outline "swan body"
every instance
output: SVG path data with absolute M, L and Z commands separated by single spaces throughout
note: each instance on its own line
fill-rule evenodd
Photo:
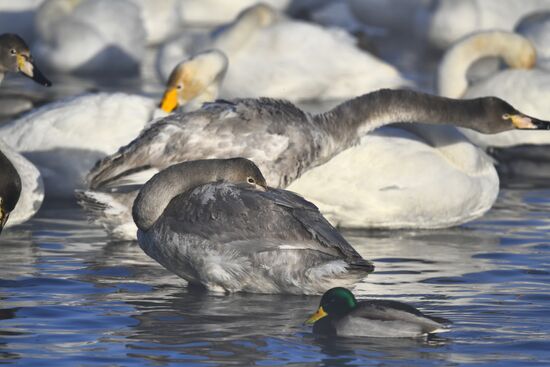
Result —
M 230 1 L 220 0 L 180 0 L 179 12 L 181 21 L 186 25 L 190 26 L 195 25 L 217 25 L 228 22 L 235 18 L 242 10 L 257 3 L 257 0 L 234 0 Z M 264 0 L 262 2 L 278 10 L 284 10 L 291 0 Z
M 97 164 L 88 176 L 89 190 L 80 194 L 80 201 L 91 209 L 110 230 L 128 227 L 128 207 L 136 194 L 135 185 L 142 185 L 145 174 L 153 174 L 176 162 L 200 159 L 233 156 L 244 156 L 253 159 L 267 175 L 267 181 L 278 187 L 286 187 L 312 168 L 322 165 L 343 151 L 355 145 L 361 136 L 383 125 L 397 121 L 410 122 L 421 121 L 434 124 L 443 124 L 453 120 L 456 125 L 472 127 L 489 134 L 518 127 L 547 128 L 546 123 L 522 115 L 503 101 L 492 98 L 466 101 L 445 99 L 416 92 L 400 90 L 382 90 L 367 94 L 346 102 L 323 114 L 309 115 L 288 102 L 270 99 L 246 99 L 231 101 L 223 101 L 207 104 L 201 109 L 190 113 L 171 115 L 157 122 L 142 132 L 137 139 Z M 415 225 L 419 227 L 436 227 L 420 220 Z M 334 171 L 328 171 L 326 175 L 337 175 Z M 490 168 L 484 171 L 491 178 Z M 364 210 L 384 210 L 380 207 Z M 452 155 L 453 149 L 449 147 L 448 154 Z M 367 178 L 359 177 L 359 182 Z M 495 193 L 487 193 L 488 198 Z
M 142 23 L 139 7 L 128 0 L 46 0 L 38 10 L 35 19 L 38 38 L 33 48 L 38 58 L 42 60 L 48 68 L 65 73 L 76 73 L 99 76 L 108 75 L 133 75 L 139 72 L 140 60 L 144 57 L 146 32 Z
M 49 195 L 58 196 L 72 196 L 75 188 L 82 187 L 85 175 L 97 160 L 115 152 L 119 147 L 135 138 L 152 117 L 155 109 L 155 100 L 143 96 L 120 93 L 99 93 L 71 97 L 43 106 L 0 126 L 0 135 L 5 139 L 19 152 L 27 157 L 41 170 Z
M 324 164 L 309 170 L 289 185 L 288 189 L 306 197 L 315 204 L 333 225 L 348 228 L 413 228 L 417 227 L 432 228 L 442 228 L 461 224 L 479 217 L 491 208 L 497 197 L 499 189 L 499 179 L 492 161 L 483 151 L 472 144 L 455 128 L 446 126 L 415 126 L 384 127 L 362 137 L 359 144 L 340 153 Z
M 19 198 L 15 207 L 9 216 L 9 220 L 5 223 L 5 227 L 11 227 L 23 223 L 32 217 L 39 209 L 42 203 L 44 196 L 44 185 L 38 169 L 30 162 L 2 140 L 0 138 L 0 153 L 9 160 L 17 172 L 20 179 L 20 193 Z
M 264 4 L 260 4 L 245 10 L 235 21 L 205 40 L 191 42 L 187 39 L 167 44 L 160 53 L 159 66 L 161 74 L 166 78 L 177 61 L 190 53 L 207 48 L 216 48 L 225 53 L 230 61 L 230 66 L 227 72 L 220 94 L 225 97 L 262 97 L 283 98 L 295 101 L 314 99 L 318 100 L 345 99 L 381 88 L 402 86 L 410 84 L 394 67 L 357 48 L 355 39 L 344 31 L 336 29 L 325 29 L 316 25 L 290 19 Z
M 193 284 L 203 286 L 212 291 L 233 292 L 315 294 L 323 292 L 335 284 L 355 284 L 373 270 L 372 264 L 362 258 L 342 236 L 323 218 L 316 207 L 299 196 L 288 191 L 268 188 L 260 171 L 252 162 L 242 158 L 184 162 L 167 168 L 156 175 L 143 186 L 133 205 L 133 217 L 138 227 L 138 243 L 145 252 L 168 269 Z
M 433 15 L 429 32 L 429 36 L 433 44 L 443 49 L 445 49 L 454 42 L 468 34 L 478 31 L 494 29 L 512 31 L 519 20 L 525 16 L 532 13 L 545 10 L 550 10 L 550 0 L 532 0 L 528 1 L 504 0 L 440 0 Z
M 475 98 L 493 95 L 503 99 L 529 114 L 541 118 L 550 118 L 550 109 L 546 102 L 550 94 L 550 73 L 536 67 L 536 51 L 532 43 L 522 36 L 511 32 L 499 31 L 487 31 L 472 34 L 459 41 L 448 50 L 444 56 L 439 69 L 439 90 L 441 95 L 454 98 Z M 527 131 L 507 131 L 492 135 L 484 135 L 468 129 L 462 129 L 463 133 L 476 144 L 485 147 L 491 146 L 500 147 L 506 147 L 523 144 L 550 144 L 550 133 L 535 133 Z M 501 57 L 511 68 L 500 71 L 470 85 L 467 80 L 466 75 L 468 69 L 476 60 L 488 56 L 494 56 Z

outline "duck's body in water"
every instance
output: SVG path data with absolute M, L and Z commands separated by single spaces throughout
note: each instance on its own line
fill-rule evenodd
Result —
M 313 332 L 318 335 L 329 337 L 341 336 L 352 337 L 420 337 L 432 333 L 449 331 L 447 326 L 451 322 L 443 318 L 426 315 L 414 307 L 401 302 L 389 300 L 365 300 L 357 301 L 352 292 L 345 288 L 337 287 L 329 290 L 322 296 L 318 310 L 306 320 L 305 324 L 313 324 Z

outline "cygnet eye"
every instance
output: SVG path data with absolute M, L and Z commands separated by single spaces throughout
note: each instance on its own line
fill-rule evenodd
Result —
M 251 177 L 248 177 L 247 180 L 248 183 L 251 184 L 255 184 L 255 179 Z
M 505 120 L 507 120 L 511 118 L 511 115 L 507 113 L 506 113 L 502 115 L 502 118 Z
M 16 55 L 17 53 L 15 49 L 10 49 L 10 53 L 13 55 Z
M 182 84 L 178 84 L 176 88 L 179 90 L 183 89 L 183 85 Z

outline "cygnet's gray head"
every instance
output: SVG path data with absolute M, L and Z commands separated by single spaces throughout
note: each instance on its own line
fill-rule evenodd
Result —
M 522 113 L 505 101 L 495 96 L 477 99 L 481 105 L 479 106 L 482 113 L 477 115 L 477 119 L 482 120 L 475 124 L 477 130 L 484 133 L 496 133 L 515 129 L 524 130 L 550 130 L 550 122 L 531 117 Z
M 0 73 L 11 72 L 18 72 L 30 78 L 36 82 L 44 86 L 51 86 L 51 82 L 41 73 L 34 63 L 29 48 L 23 39 L 17 35 L 8 33 L 0 35 Z

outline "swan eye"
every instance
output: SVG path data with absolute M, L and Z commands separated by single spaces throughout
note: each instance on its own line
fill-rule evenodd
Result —
M 176 88 L 179 90 L 182 90 L 183 89 L 183 85 L 182 84 L 178 84 Z
M 10 49 L 10 53 L 13 55 L 16 55 L 17 53 L 15 49 Z
M 251 184 L 255 184 L 255 182 L 254 178 L 250 177 L 248 177 L 247 180 L 248 183 Z
M 511 115 L 507 113 L 506 113 L 502 115 L 502 118 L 505 120 L 507 120 L 511 118 Z

